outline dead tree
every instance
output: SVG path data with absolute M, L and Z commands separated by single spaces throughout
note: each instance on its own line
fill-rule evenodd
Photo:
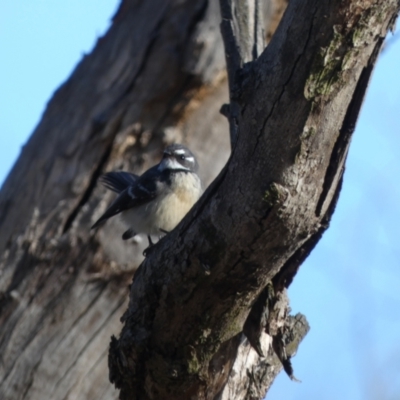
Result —
M 327 228 L 338 198 L 348 147 L 371 73 L 388 28 L 392 27 L 399 8 L 398 0 L 292 0 L 266 50 L 263 37 L 270 37 L 284 2 L 254 0 L 220 1 L 229 90 L 227 95 L 223 45 L 219 32 L 220 17 L 218 1 L 123 0 L 108 33 L 99 40 L 93 52 L 82 60 L 68 81 L 58 89 L 0 193 L 0 249 L 2 253 L 0 291 L 0 397 L 7 399 L 107 399 L 119 396 L 107 379 L 107 353 L 111 380 L 120 390 L 121 399 L 261 399 L 283 364 L 291 374 L 286 351 L 291 355 L 307 329 L 303 316 L 288 317 L 285 293 L 297 270 Z M 206 183 L 222 170 L 183 222 L 155 246 L 136 273 L 128 295 L 127 286 L 142 258 L 143 243 L 122 244 L 118 222 L 111 223 L 95 235 L 88 228 L 112 198 L 95 184 L 102 171 L 121 168 L 139 172 L 153 164 L 166 144 L 183 140 L 198 154 Z M 229 121 L 229 126 L 218 111 L 223 103 L 222 111 Z M 229 130 L 233 153 L 223 168 L 230 152 Z M 122 333 L 119 320 L 123 313 Z

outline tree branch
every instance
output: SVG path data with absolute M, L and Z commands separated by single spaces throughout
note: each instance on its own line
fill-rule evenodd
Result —
M 222 114 L 228 117 L 230 125 L 230 133 L 231 147 L 233 148 L 236 142 L 238 133 L 238 120 L 240 107 L 238 103 L 238 98 L 237 75 L 246 63 L 257 59 L 265 47 L 265 40 L 264 23 L 265 17 L 264 2 L 261 0 L 220 0 L 220 7 L 222 20 L 220 26 L 225 48 L 225 54 L 228 76 L 230 99 L 229 110 L 226 106 L 221 110 Z
M 397 0 L 375 0 L 367 4 L 363 1 L 292 0 L 268 48 L 240 74 L 240 114 L 237 120 L 238 136 L 230 161 L 195 207 L 178 227 L 155 246 L 136 274 L 131 290 L 129 307 L 123 318 L 124 326 L 119 339 L 113 339 L 110 355 L 110 377 L 121 390 L 121 399 L 158 398 L 184 399 L 193 396 L 199 399 L 213 399 L 219 386 L 209 387 L 212 364 L 221 349 L 227 349 L 228 359 L 234 353 L 228 343 L 240 334 L 251 307 L 263 289 L 302 246 L 311 243 L 297 259 L 301 259 L 319 238 L 321 226 L 329 223 L 331 205 L 336 202 L 349 141 L 344 142 L 343 158 L 332 157 L 344 122 L 363 72 L 373 59 L 399 8 Z M 335 179 L 329 179 L 334 170 Z M 323 207 L 319 207 L 322 197 Z
M 93 51 L 83 57 L 68 80 L 54 93 L 37 128 L 23 149 L 20 157 L 0 192 L 0 271 L 0 351 L 2 355 L 0 366 L 0 398 L 16 398 L 45 399 L 49 398 L 110 399 L 119 395 L 105 377 L 108 373 L 106 345 L 111 335 L 120 329 L 119 319 L 127 305 L 128 282 L 143 259 L 142 251 L 147 241 L 121 242 L 121 226 L 117 217 L 95 233 L 88 228 L 112 197 L 96 181 L 97 174 L 116 169 L 124 169 L 139 173 L 158 162 L 164 146 L 173 142 L 185 142 L 198 156 L 203 180 L 207 185 L 224 166 L 230 153 L 226 121 L 218 112 L 218 106 L 226 100 L 225 64 L 222 39 L 219 33 L 220 16 L 218 0 L 149 0 L 145 1 L 123 0 L 108 32 L 98 40 Z M 268 17 L 274 21 L 278 18 L 272 12 Z
M 282 364 L 275 352 L 270 350 L 266 352 L 265 357 L 260 357 L 242 333 L 240 344 L 238 348 L 236 360 L 231 370 L 226 384 L 223 389 L 216 398 L 216 400 L 225 400 L 236 399 L 247 400 L 262 399 L 271 386 L 276 377 L 282 369 Z M 300 343 L 309 330 L 309 326 L 305 317 L 301 313 L 294 316 L 287 316 L 284 327 L 285 334 L 284 343 L 289 357 L 294 356 Z M 260 342 L 265 349 L 271 349 L 272 339 L 269 335 L 263 333 Z

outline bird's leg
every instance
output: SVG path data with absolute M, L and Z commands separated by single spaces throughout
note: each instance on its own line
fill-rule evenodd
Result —
M 151 249 L 154 245 L 153 241 L 152 240 L 150 235 L 147 235 L 149 243 L 149 246 L 145 249 L 144 249 L 143 254 L 144 258 L 145 256 L 146 258 L 149 253 Z
M 149 243 L 149 246 L 143 251 L 143 255 L 146 257 L 149 253 L 150 249 L 154 246 L 154 244 L 152 240 L 150 235 L 147 235 Z M 165 230 L 161 229 L 160 230 L 161 232 L 165 234 L 168 234 L 169 232 Z M 160 235 L 159 237 L 160 241 L 162 237 Z

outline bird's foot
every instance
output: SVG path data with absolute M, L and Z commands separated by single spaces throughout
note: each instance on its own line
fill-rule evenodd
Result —
M 150 253 L 151 250 L 154 245 L 153 241 L 152 240 L 150 235 L 147 235 L 149 243 L 149 245 L 145 250 L 144 248 L 143 255 L 145 257 L 147 257 Z

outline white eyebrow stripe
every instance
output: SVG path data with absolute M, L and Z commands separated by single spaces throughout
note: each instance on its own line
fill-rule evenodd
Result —
M 181 155 L 186 153 L 187 152 L 183 149 L 178 149 L 173 152 L 176 154 Z
M 186 157 L 186 160 L 190 162 L 194 162 L 194 157 L 190 156 L 191 157 Z

